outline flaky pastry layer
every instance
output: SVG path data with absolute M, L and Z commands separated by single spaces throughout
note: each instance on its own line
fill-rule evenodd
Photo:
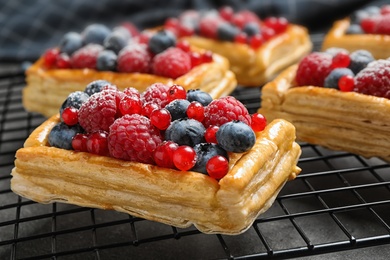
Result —
M 330 30 L 326 35 L 323 42 L 322 49 L 323 50 L 333 47 L 343 48 L 351 52 L 363 49 L 368 51 L 372 54 L 375 59 L 385 59 L 390 57 L 390 35 L 366 34 L 346 34 L 346 30 L 350 27 L 350 19 L 346 18 L 335 22 Z
M 27 86 L 23 90 L 23 105 L 26 110 L 32 112 L 37 112 L 47 117 L 57 114 L 63 102 L 71 92 L 78 91 L 83 91 L 88 84 L 93 81 L 102 79 L 110 82 L 122 90 L 128 87 L 132 87 L 136 88 L 141 92 L 154 83 L 159 82 L 169 85 L 176 84 L 180 85 L 187 89 L 200 89 L 209 93 L 214 99 L 219 97 L 228 95 L 235 89 L 237 82 L 234 74 L 229 69 L 229 63 L 227 59 L 217 54 L 213 54 L 213 62 L 202 64 L 193 68 L 193 69 L 184 75 L 176 79 L 162 77 L 150 74 L 136 73 L 122 73 L 106 71 L 98 71 L 90 69 L 44 69 L 42 57 L 27 70 L 26 75 Z
M 248 153 L 230 154 L 230 169 L 227 175 L 218 181 L 206 175 L 190 171 L 186 172 L 145 164 L 120 160 L 113 158 L 49 147 L 47 137 L 51 129 L 58 121 L 58 116 L 53 116 L 36 129 L 25 142 L 24 147 L 18 150 L 16 154 L 15 166 L 12 171 L 11 188 L 14 192 L 22 196 L 41 203 L 62 202 L 88 207 L 115 210 L 150 220 L 184 228 L 193 224 L 203 233 L 219 233 L 232 235 L 241 233 L 249 228 L 257 216 L 268 209 L 287 180 L 294 179 L 301 170 L 296 164 L 301 152 L 299 145 L 295 141 L 295 127 L 285 120 L 276 120 L 270 123 L 264 131 L 257 134 L 256 144 Z
M 295 87 L 294 81 L 298 65 L 293 65 L 280 74 L 276 79 L 263 87 L 262 91 L 260 112 L 269 120 L 280 118 L 290 121 L 296 128 L 298 140 L 327 147 L 334 150 L 342 150 L 361 155 L 365 157 L 378 157 L 390 162 L 390 100 L 383 98 L 352 92 L 343 92 L 335 89 L 313 86 L 303 86 Z
M 210 50 L 227 58 L 230 63 L 230 69 L 235 73 L 238 83 L 243 86 L 254 87 L 258 87 L 272 79 L 282 70 L 291 65 L 299 61 L 303 56 L 311 51 L 312 45 L 307 29 L 301 26 L 290 24 L 285 32 L 271 39 L 265 43 L 259 48 L 255 50 L 246 44 L 242 44 L 225 41 L 219 41 L 198 36 L 184 37 L 189 41 L 191 45 Z

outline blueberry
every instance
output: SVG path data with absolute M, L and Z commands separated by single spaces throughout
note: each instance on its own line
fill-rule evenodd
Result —
M 243 30 L 248 36 L 252 36 L 260 33 L 260 28 L 258 24 L 259 23 L 254 22 L 250 22 L 248 23 L 244 26 Z
M 86 45 L 92 43 L 103 45 L 104 41 L 105 38 L 110 34 L 111 30 L 106 26 L 102 24 L 92 24 L 88 26 L 83 30 L 82 35 L 84 40 L 84 44 Z
M 375 60 L 371 53 L 365 50 L 358 50 L 350 54 L 350 63 L 349 67 L 355 75 L 360 71 L 365 68 L 368 64 L 369 63 Z
M 210 103 L 211 103 L 213 99 L 209 93 L 202 91 L 198 89 L 192 89 L 187 91 L 187 100 L 191 103 L 192 101 L 196 101 L 200 103 L 204 106 L 206 106 Z
M 325 79 L 324 82 L 324 87 L 329 88 L 334 88 L 338 89 L 338 82 L 341 77 L 345 75 L 349 75 L 353 77 L 354 75 L 354 74 L 350 69 L 346 68 L 335 68 L 337 69 L 333 69 Z
M 209 143 L 201 143 L 194 146 L 194 149 L 197 155 L 197 158 L 195 166 L 190 170 L 194 171 L 199 172 L 206 174 L 207 174 L 206 165 L 207 163 L 213 156 L 220 155 L 229 160 L 228 155 L 226 151 L 221 147 L 217 144 Z
M 111 83 L 105 80 L 95 80 L 87 85 L 84 91 L 84 92 L 90 96 L 101 91 L 103 87 L 108 86 L 106 85 L 111 85 Z
M 171 118 L 171 122 L 172 121 L 182 118 L 186 118 L 187 116 L 186 112 L 188 107 L 190 103 L 188 100 L 182 99 L 177 99 L 172 101 L 167 105 L 165 106 L 165 110 L 166 109 L 170 112 L 172 120 Z
M 104 41 L 103 45 L 105 49 L 110 50 L 111 50 L 117 54 L 118 54 L 120 50 L 124 48 L 127 44 L 129 40 L 130 37 L 128 32 L 124 29 L 120 30 L 118 29 L 109 34 L 104 40 Z
M 104 51 L 100 52 L 97 58 L 97 60 L 96 69 L 100 71 L 115 71 L 117 63 L 117 56 L 114 51 L 110 50 L 102 50 Z
M 370 17 L 370 16 L 369 12 L 368 12 L 364 10 L 359 10 L 353 13 L 352 14 L 350 18 L 352 24 L 360 24 L 361 21 L 366 18 Z
M 364 33 L 360 25 L 358 24 L 352 24 L 347 28 L 346 33 L 347 34 L 362 34 Z
M 149 41 L 149 49 L 155 54 L 161 53 L 162 52 L 170 47 L 172 47 L 176 45 L 176 38 L 173 33 L 167 30 L 160 30 L 151 37 Z
M 197 144 L 205 142 L 204 135 L 205 128 L 202 123 L 196 120 L 187 118 L 185 119 L 179 119 L 172 122 L 165 132 L 165 139 L 172 141 L 180 145 L 187 145 L 192 147 Z
M 217 29 L 217 38 L 224 41 L 234 41 L 235 36 L 239 33 L 239 29 L 233 25 L 229 23 L 226 22 L 219 25 Z
M 82 133 L 84 131 L 83 130 L 79 124 L 77 124 L 73 126 L 69 126 L 62 122 L 60 122 L 53 127 L 49 134 L 48 139 L 50 146 L 64 149 L 68 150 L 72 150 L 72 140 L 74 136 L 78 133 Z
M 61 54 L 62 52 L 67 54 L 70 56 L 77 50 L 81 48 L 83 45 L 83 41 L 82 37 L 79 33 L 73 32 L 69 32 L 64 35 L 59 44 L 59 47 Z
M 62 121 L 62 113 L 65 108 L 69 107 L 73 107 L 77 109 L 79 109 L 84 102 L 89 98 L 89 95 L 86 93 L 82 91 L 77 91 L 70 93 L 66 99 L 61 106 L 60 111 L 61 119 Z
M 251 127 L 246 124 L 242 122 L 237 120 L 233 120 L 220 126 L 216 134 L 216 138 L 218 143 L 221 147 L 227 151 L 232 152 L 240 153 L 245 152 L 251 149 L 255 143 L 256 139 L 255 135 Z

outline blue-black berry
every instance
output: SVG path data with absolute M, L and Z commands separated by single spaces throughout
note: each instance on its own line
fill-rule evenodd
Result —
M 83 131 L 79 124 L 77 124 L 73 126 L 69 126 L 62 122 L 60 122 L 53 127 L 49 134 L 48 139 L 50 146 L 68 150 L 72 150 L 72 140 L 74 136 L 78 133 L 82 133 Z
M 119 30 L 119 28 L 108 35 L 105 39 L 103 45 L 105 49 L 110 50 L 111 50 L 117 54 L 126 46 L 128 42 L 130 37 L 128 32 L 124 29 Z
M 223 41 L 234 41 L 234 39 L 239 32 L 240 32 L 238 28 L 231 24 L 226 22 L 227 23 L 222 23 L 218 26 L 217 31 L 217 38 Z
M 83 38 L 85 46 L 86 45 L 92 43 L 103 45 L 104 41 L 105 38 L 110 34 L 111 30 L 106 26 L 102 24 L 91 24 L 84 29 L 82 33 Z
M 369 51 L 363 50 L 358 50 L 350 54 L 350 63 L 349 68 L 353 71 L 355 75 L 360 71 L 366 67 L 367 67 L 368 63 L 369 63 L 375 60 L 371 53 Z
M 85 89 L 84 92 L 90 96 L 101 91 L 103 87 L 110 85 L 111 85 L 111 83 L 105 80 L 97 80 L 88 84 Z
M 209 160 L 213 157 L 217 155 L 220 155 L 224 157 L 228 160 L 229 160 L 227 152 L 221 147 L 219 145 L 211 143 L 201 143 L 194 146 L 194 149 L 197 155 L 197 158 L 195 166 L 190 170 L 198 172 L 205 174 L 207 174 L 206 165 Z
M 59 44 L 59 48 L 61 53 L 65 53 L 69 55 L 70 56 L 77 50 L 81 48 L 83 45 L 83 41 L 82 37 L 79 33 L 73 32 L 69 32 L 64 35 Z
M 187 145 L 193 147 L 197 144 L 205 142 L 204 136 L 205 128 L 202 123 L 196 120 L 192 119 L 179 119 L 172 122 L 165 132 L 165 139 L 172 141 L 180 145 Z
M 166 109 L 170 112 L 171 116 L 171 121 L 177 120 L 178 119 L 187 117 L 186 111 L 190 103 L 188 100 L 182 99 L 177 99 L 172 101 L 167 105 L 165 106 L 165 110 Z
M 152 53 L 157 54 L 162 52 L 170 47 L 172 47 L 176 45 L 176 39 L 175 35 L 171 32 L 167 30 L 160 30 L 151 37 L 148 44 L 149 48 Z
M 104 51 L 100 52 L 97 58 L 96 69 L 100 71 L 114 71 L 116 70 L 117 62 L 117 56 L 114 51 L 110 50 L 102 50 Z
M 196 101 L 200 103 L 204 106 L 206 106 L 210 103 L 211 103 L 213 99 L 209 93 L 202 91 L 198 89 L 192 89 L 187 91 L 187 100 L 190 102 Z
M 237 120 L 233 120 L 220 126 L 216 134 L 217 143 L 224 149 L 229 152 L 234 152 L 239 153 L 248 151 L 252 148 L 256 141 L 256 137 L 251 127 L 246 124 L 242 122 Z
M 260 28 L 258 23 L 254 22 L 250 22 L 246 24 L 245 25 L 243 29 L 243 30 L 248 36 L 252 36 L 260 33 Z

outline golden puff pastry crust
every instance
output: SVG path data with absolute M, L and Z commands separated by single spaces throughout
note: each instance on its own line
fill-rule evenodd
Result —
M 14 192 L 22 196 L 41 203 L 63 202 L 88 207 L 114 210 L 151 220 L 183 228 L 194 225 L 203 233 L 218 233 L 232 235 L 241 233 L 249 228 L 257 216 L 269 208 L 286 181 L 294 179 L 300 172 L 297 162 L 301 152 L 300 146 L 295 142 L 295 127 L 285 120 L 275 120 L 268 125 L 265 130 L 257 134 L 257 140 L 254 146 L 249 152 L 230 155 L 230 169 L 227 175 L 218 181 L 206 175 L 190 171 L 184 172 L 151 165 L 127 161 L 81 152 L 70 151 L 48 146 L 47 136 L 51 129 L 59 120 L 58 115 L 50 118 L 35 130 L 26 141 L 23 148 L 19 149 L 16 154 L 15 166 L 12 172 L 11 187 Z
M 390 100 L 383 98 L 352 92 L 343 92 L 335 89 L 312 86 L 303 86 L 295 87 L 294 81 L 298 65 L 293 65 L 280 74 L 275 80 L 265 85 L 262 91 L 260 112 L 269 120 L 280 118 L 290 121 L 296 128 L 298 140 L 320 145 L 335 150 L 342 150 L 368 157 L 378 157 L 390 162 Z
M 346 34 L 346 30 L 350 27 L 350 19 L 346 18 L 335 22 L 330 30 L 326 35 L 323 42 L 322 49 L 323 50 L 334 47 L 343 48 L 351 52 L 363 49 L 368 51 L 372 54 L 375 59 L 385 59 L 390 57 L 390 35 L 368 34 Z
M 101 79 L 106 80 L 117 86 L 121 90 L 128 87 L 133 87 L 142 92 L 149 86 L 157 81 L 168 85 L 177 84 L 182 86 L 187 89 L 200 89 L 208 93 L 214 98 L 228 95 L 235 89 L 237 82 L 234 74 L 229 69 L 229 63 L 227 59 L 217 54 L 213 54 L 213 61 L 209 63 L 205 63 L 195 67 L 190 71 L 184 75 L 175 79 L 140 73 L 122 73 L 106 71 L 98 71 L 91 69 L 44 69 L 42 57 L 27 70 L 26 75 L 27 86 L 23 90 L 23 105 L 26 110 L 32 112 L 37 112 L 47 117 L 49 117 L 58 113 L 58 109 L 70 93 L 76 91 L 83 91 L 90 82 Z
M 264 43 L 259 49 L 252 49 L 249 45 L 224 41 L 215 40 L 198 36 L 184 37 L 191 45 L 210 50 L 227 58 L 230 63 L 230 69 L 235 73 L 238 83 L 243 86 L 252 87 L 258 87 L 272 79 L 282 70 L 291 65 L 297 62 L 305 55 L 311 51 L 312 45 L 307 29 L 299 25 L 289 24 L 286 31 Z

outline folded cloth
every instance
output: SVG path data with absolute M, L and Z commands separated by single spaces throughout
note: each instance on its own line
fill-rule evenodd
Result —
M 91 23 L 102 23 L 108 26 L 112 27 L 126 21 L 131 22 L 141 29 L 161 24 L 168 16 L 176 16 L 185 9 L 206 9 L 217 8 L 224 5 L 229 5 L 236 9 L 250 9 L 261 17 L 273 15 L 284 16 L 291 22 L 303 25 L 314 31 L 319 28 L 328 28 L 334 20 L 348 14 L 366 4 L 379 4 L 387 1 L 351 0 L 249 0 L 245 1 L 237 0 L 222 0 L 218 1 L 202 0 L 183 1 L 179 0 L 165 1 L 153 0 L 149 1 L 141 0 L 124 1 L 118 0 L 86 0 L 80 1 L 58 0 L 54 1 L 44 0 L 29 1 L 17 0 L 1 1 L 0 6 L 0 62 L 11 61 L 15 62 L 24 61 L 34 61 L 47 49 L 58 44 L 62 36 L 69 31 L 80 31 Z

